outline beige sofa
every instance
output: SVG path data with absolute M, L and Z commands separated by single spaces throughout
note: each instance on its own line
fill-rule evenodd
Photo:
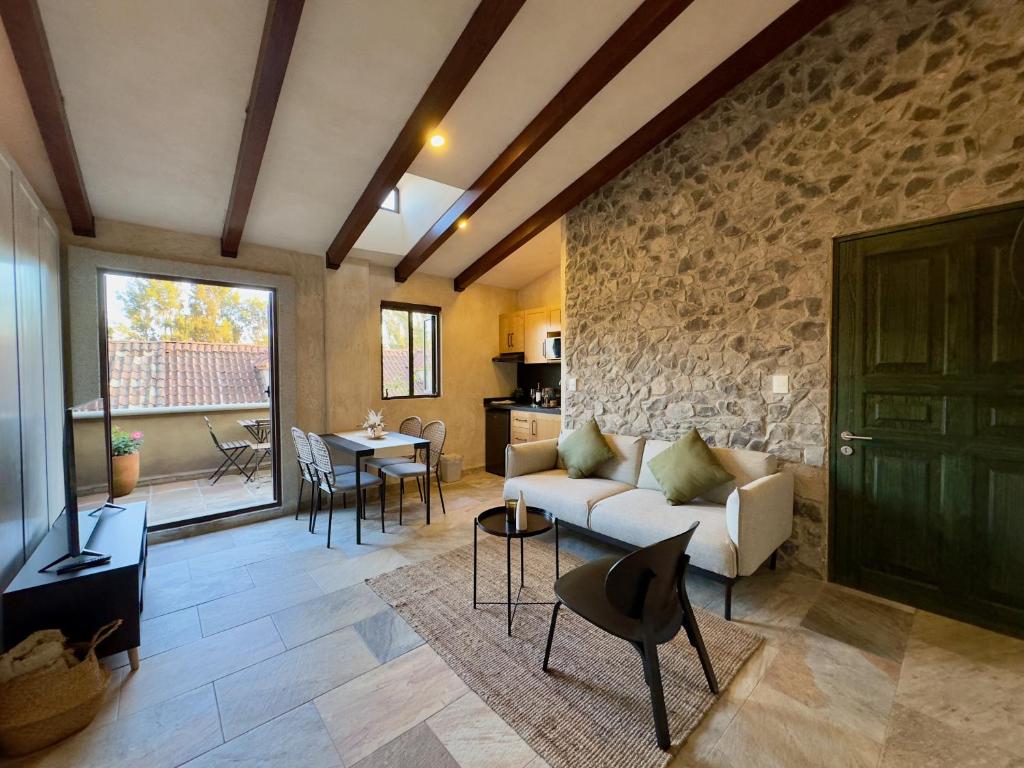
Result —
M 608 434 L 604 435 L 616 456 L 602 464 L 590 478 L 570 479 L 558 460 L 557 439 L 511 445 L 506 450 L 505 499 L 517 498 L 522 491 L 528 504 L 544 508 L 559 520 L 585 532 L 639 548 L 684 532 L 695 520 L 700 523 L 689 545 L 690 564 L 726 584 L 725 618 L 731 618 L 731 589 L 737 578 L 751 574 L 769 558 L 774 569 L 776 550 L 791 536 L 793 520 L 793 476 L 778 472 L 774 455 L 745 450 L 713 448 L 717 458 L 736 480 L 706 492 L 703 497 L 682 505 L 670 505 L 646 463 L 672 443 L 666 441 Z

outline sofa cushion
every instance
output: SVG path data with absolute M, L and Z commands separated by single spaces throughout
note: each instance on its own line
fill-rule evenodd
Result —
M 686 503 L 715 487 L 734 479 L 722 466 L 717 458 L 695 429 L 689 432 L 650 460 L 648 466 L 656 478 L 669 502 L 676 505 Z
M 541 507 L 559 519 L 586 528 L 589 523 L 590 509 L 600 500 L 632 489 L 631 485 L 601 478 L 570 479 L 565 470 L 555 469 L 512 478 L 505 481 L 504 499 L 517 499 L 521 490 L 528 505 Z
M 646 546 L 682 533 L 696 520 L 700 523 L 693 536 L 687 550 L 693 566 L 729 577 L 737 576 L 737 550 L 728 533 L 725 506 L 703 501 L 697 501 L 682 505 L 671 505 L 660 490 L 634 489 L 604 499 L 595 504 L 590 514 L 590 528 L 594 531 L 636 546 Z
M 600 464 L 608 460 L 613 459 L 615 455 L 602 434 L 595 420 L 592 418 L 581 427 L 559 441 L 558 454 L 567 469 L 569 477 L 575 479 L 589 477 Z
M 713 448 L 714 453 L 723 467 L 735 479 L 702 493 L 702 499 L 724 505 L 733 490 L 746 485 L 754 480 L 773 474 L 777 471 L 777 460 L 774 455 L 745 449 Z
M 591 477 L 598 477 L 624 483 L 635 486 L 637 482 L 645 439 L 641 437 L 624 435 L 604 434 L 605 440 L 615 455 L 602 463 L 592 472 Z
M 705 492 L 701 498 L 720 504 L 725 504 L 729 495 L 736 487 L 743 486 L 756 479 L 773 474 L 777 471 L 777 460 L 774 455 L 750 450 L 713 447 L 713 452 L 726 471 L 732 475 L 735 479 Z M 648 466 L 649 460 L 666 449 L 673 443 L 668 441 L 648 439 L 645 443 L 637 485 L 640 488 L 660 491 L 661 487 Z

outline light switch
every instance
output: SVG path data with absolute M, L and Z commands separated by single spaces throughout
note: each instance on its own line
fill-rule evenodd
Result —
M 576 391 L 576 385 L 577 381 L 575 377 L 568 377 L 565 382 L 567 391 L 572 392 Z
M 771 376 L 772 390 L 773 394 L 788 394 L 790 390 L 789 383 L 789 376 L 784 374 L 779 374 Z

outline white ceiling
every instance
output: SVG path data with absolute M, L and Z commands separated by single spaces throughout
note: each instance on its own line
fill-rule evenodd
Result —
M 214 236 L 221 233 L 266 7 L 260 0 L 175 0 L 169 3 L 122 0 L 39 0 L 88 192 L 97 216 Z M 307 252 L 320 258 L 476 7 L 477 0 L 306 0 L 243 240 Z M 426 146 L 402 182 L 412 198 L 399 215 L 380 212 L 352 255 L 392 267 L 463 187 L 468 186 L 636 7 L 640 0 L 529 0 L 439 127 L 449 143 L 439 151 Z M 787 8 L 795 0 L 697 0 L 514 177 L 421 268 L 424 272 L 453 277 Z M 5 37 L 0 43 L 0 135 L 47 204 L 59 206 L 59 196 Z M 489 274 L 482 281 L 517 289 L 558 264 L 561 225 L 555 224 Z

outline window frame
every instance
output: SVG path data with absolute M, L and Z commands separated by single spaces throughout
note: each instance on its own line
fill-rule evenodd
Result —
M 395 203 L 393 208 L 386 206 L 383 201 L 378 205 L 379 209 L 390 213 L 400 214 L 400 190 L 396 185 L 388 194 L 394 194 L 394 199 Z M 385 200 L 388 199 L 386 195 Z
M 441 377 L 441 308 L 436 306 L 392 301 L 381 301 L 379 329 L 383 327 L 383 314 L 386 310 L 407 312 L 408 321 L 409 373 L 408 395 L 389 395 L 385 394 L 383 332 L 380 337 L 380 398 L 385 401 L 396 400 L 430 398 L 438 398 L 442 396 Z M 431 354 L 435 382 L 434 393 L 415 394 L 415 371 L 414 362 L 415 346 L 413 338 L 412 315 L 418 313 L 434 315 L 435 324 Z

